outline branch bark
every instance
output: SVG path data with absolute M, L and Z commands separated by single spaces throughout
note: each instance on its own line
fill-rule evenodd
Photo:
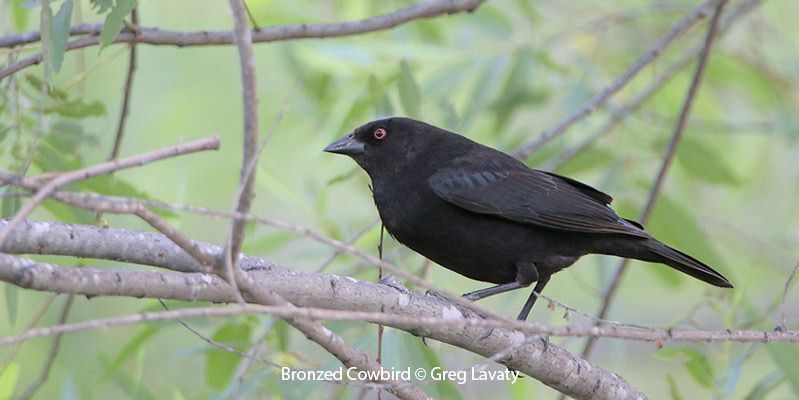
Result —
M 416 323 L 398 323 L 394 327 L 422 336 L 437 340 L 489 357 L 516 346 L 501 362 L 509 367 L 520 371 L 559 391 L 578 399 L 647 398 L 644 394 L 620 377 L 570 354 L 562 348 L 539 340 L 525 341 L 525 335 L 513 329 L 497 328 L 486 338 L 486 328 L 477 326 L 426 326 Z M 479 317 L 474 313 L 438 299 L 398 290 L 392 287 L 333 275 L 300 272 L 259 258 L 242 255 L 239 264 L 253 285 L 242 293 L 248 301 L 258 300 L 252 295 L 274 292 L 296 306 L 405 315 L 412 319 L 466 320 Z M 79 268 L 42 264 L 14 256 L 0 255 L 0 279 L 31 289 L 67 293 L 80 293 L 94 296 L 107 295 L 165 298 L 192 301 L 235 302 L 233 289 L 220 278 L 209 274 L 162 271 L 109 270 Z M 84 258 L 100 258 L 185 271 L 197 270 L 200 266 L 195 259 L 160 234 L 59 223 L 26 221 L 12 232 L 1 251 L 9 253 L 61 254 Z M 210 254 L 218 254 L 223 250 L 217 246 L 201 244 Z M 1 221 L 0 229 L 8 222 Z
M 427 0 L 408 7 L 381 15 L 365 19 L 340 23 L 286 25 L 260 29 L 252 33 L 253 43 L 280 41 L 296 39 L 341 37 L 389 29 L 414 20 L 464 12 L 471 12 L 478 8 L 485 0 Z M 203 31 L 187 32 L 163 30 L 156 28 L 141 28 L 135 33 L 126 28 L 115 38 L 114 43 L 128 43 L 133 42 L 154 45 L 172 45 L 182 47 L 191 46 L 230 45 L 235 43 L 233 32 L 228 31 Z M 70 36 L 91 35 L 68 42 L 66 51 L 100 44 L 99 35 L 102 29 L 102 24 L 78 24 L 70 28 Z M 12 47 L 41 41 L 41 32 L 28 32 L 17 35 L 10 35 L 0 39 L 0 48 Z M 0 80 L 22 69 L 43 62 L 43 54 L 39 53 L 0 69 Z

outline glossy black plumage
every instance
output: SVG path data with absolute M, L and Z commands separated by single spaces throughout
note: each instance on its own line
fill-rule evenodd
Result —
M 584 254 L 597 253 L 662 263 L 716 286 L 731 287 L 729 281 L 707 265 L 654 239 L 639 223 L 621 218 L 608 206 L 612 200 L 610 196 L 578 181 L 552 173 L 531 169 L 511 156 L 458 135 L 419 121 L 406 118 L 389 118 L 368 123 L 330 145 L 325 151 L 350 155 L 371 177 L 375 204 L 388 232 L 400 242 L 446 268 L 473 279 L 501 285 L 468 295 L 474 300 L 539 282 L 535 289 L 541 290 L 552 274 L 571 265 Z M 525 318 L 536 297 L 532 295 L 519 317 Z

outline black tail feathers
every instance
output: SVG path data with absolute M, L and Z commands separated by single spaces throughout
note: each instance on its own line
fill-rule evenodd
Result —
M 657 259 L 652 261 L 660 262 L 700 280 L 719 287 L 732 288 L 733 286 L 729 280 L 709 266 L 698 260 L 680 251 L 666 245 L 653 238 L 642 242 L 644 248 L 652 253 Z
M 666 245 L 653 238 L 648 239 L 626 238 L 622 241 L 604 242 L 601 253 L 665 264 L 673 268 L 700 280 L 715 286 L 729 288 L 733 287 L 729 280 L 709 266 L 698 260 L 680 251 Z

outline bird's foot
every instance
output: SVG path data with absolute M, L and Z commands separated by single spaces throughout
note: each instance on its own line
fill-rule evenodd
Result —
M 425 293 L 425 296 L 432 297 L 438 300 L 440 300 L 448 303 L 452 302 L 447 297 L 435 291 L 431 290 L 427 290 Z
M 399 281 L 391 275 L 384 275 L 379 279 L 379 284 L 385 285 L 395 289 L 402 293 L 406 294 L 410 294 L 410 290 L 407 288 Z

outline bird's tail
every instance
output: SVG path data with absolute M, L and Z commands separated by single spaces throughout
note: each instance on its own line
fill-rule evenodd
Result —
M 733 286 L 729 280 L 709 266 L 698 260 L 680 251 L 666 245 L 653 238 L 641 240 L 633 240 L 629 241 L 622 246 L 613 246 L 614 251 L 605 253 L 619 256 L 664 264 L 700 280 L 719 287 L 732 288 Z

